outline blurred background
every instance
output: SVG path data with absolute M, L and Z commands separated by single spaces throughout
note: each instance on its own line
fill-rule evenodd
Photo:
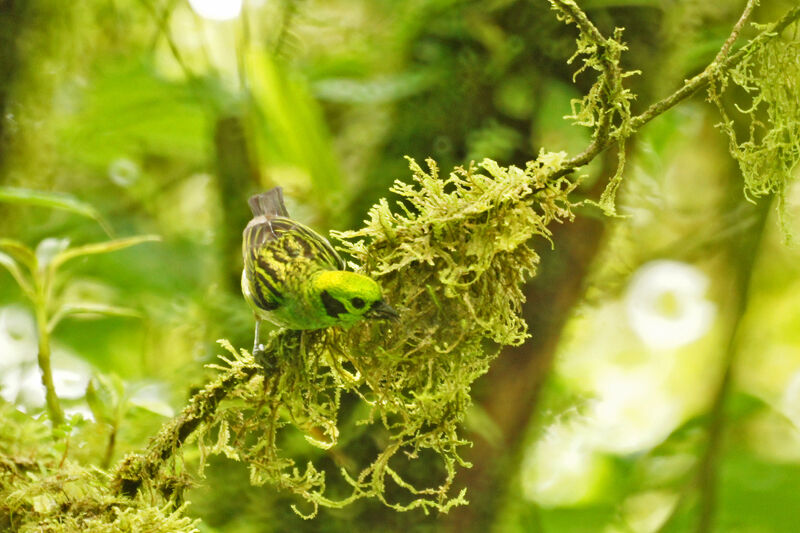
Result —
M 212 375 L 205 367 L 220 351 L 214 340 L 224 337 L 245 348 L 252 342 L 253 318 L 239 291 L 241 231 L 249 218 L 248 195 L 281 184 L 292 216 L 321 231 L 356 228 L 393 181 L 410 176 L 403 156 L 436 158 L 442 170 L 485 158 L 522 166 L 543 148 L 576 154 L 588 144 L 590 131 L 562 119 L 594 80 L 587 73 L 572 81 L 576 31 L 558 21 L 544 0 L 95 0 L 67 4 L 53 0 L 0 0 L 0 188 L 0 237 L 21 240 L 44 258 L 65 247 L 107 240 L 103 220 L 117 237 L 157 233 L 163 240 L 69 262 L 58 275 L 56 293 L 63 303 L 93 302 L 132 312 L 83 313 L 65 318 L 52 331 L 54 381 L 69 416 L 77 415 L 82 444 L 71 453 L 85 462 L 105 467 L 142 445 Z M 628 164 L 614 220 L 589 207 L 579 208 L 576 221 L 555 228 L 554 249 L 543 247 L 541 271 L 526 290 L 530 339 L 524 346 L 504 351 L 474 389 L 474 402 L 464 433 L 475 443 L 465 454 L 474 466 L 458 475 L 471 504 L 442 515 L 396 512 L 369 500 L 304 521 L 289 509 L 295 499 L 270 487 L 252 487 L 245 466 L 216 458 L 189 497 L 204 532 L 362 531 L 451 532 L 792 532 L 800 525 L 800 249 L 786 240 L 800 223 L 791 215 L 800 201 L 800 189 L 789 188 L 783 223 L 769 197 L 748 203 L 713 107 L 697 96 L 648 124 L 628 145 Z M 668 94 L 712 60 L 744 6 L 740 0 L 586 0 L 579 3 L 606 35 L 620 25 L 629 48 L 624 67 L 642 72 L 629 80 L 639 110 Z M 37 332 L 33 309 L 9 273 L 0 268 L 0 396 L 33 417 L 43 412 L 45 399 L 36 360 Z M 598 198 L 617 161 L 603 154 L 590 165 L 575 199 Z M 773 21 L 794 3 L 790 0 L 763 0 L 753 19 Z M 113 391 L 114 415 L 99 415 L 86 388 Z M 325 453 L 298 439 L 283 445 L 301 463 Z M 351 415 L 343 420 L 341 453 L 357 465 L 361 450 L 346 443 Z M 47 194 L 20 200 L 19 188 Z M 422 459 L 417 477 L 430 475 Z

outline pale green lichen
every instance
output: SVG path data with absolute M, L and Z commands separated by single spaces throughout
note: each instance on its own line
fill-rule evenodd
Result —
M 620 66 L 622 53 L 628 49 L 622 38 L 623 28 L 616 28 L 613 37 L 605 40 L 602 44 L 598 44 L 589 36 L 582 32 L 578 35 L 576 52 L 566 63 L 571 64 L 580 57 L 582 64 L 573 75 L 573 80 L 586 70 L 595 70 L 598 74 L 597 79 L 585 96 L 571 100 L 571 114 L 564 117 L 572 120 L 574 124 L 592 128 L 596 127 L 601 122 L 601 115 L 609 115 L 609 137 L 613 139 L 630 136 L 631 104 L 636 97 L 634 93 L 623 85 L 623 80 L 628 77 L 640 74 L 639 70 L 623 71 Z
M 593 142 L 587 151 L 567 163 L 575 167 L 584 165 L 610 144 L 617 144 L 617 170 L 610 180 L 598 202 L 587 201 L 601 208 L 606 215 L 616 216 L 615 197 L 621 183 L 626 161 L 625 140 L 633 134 L 631 104 L 637 95 L 624 86 L 624 79 L 641 73 L 637 70 L 624 70 L 621 66 L 622 53 L 628 49 L 622 38 L 623 28 L 615 28 L 613 37 L 605 38 L 586 17 L 585 13 L 571 0 L 550 0 L 558 18 L 566 23 L 575 24 L 579 30 L 576 51 L 568 60 L 568 65 L 580 59 L 582 64 L 573 75 L 573 80 L 582 73 L 588 70 L 596 72 L 597 78 L 586 95 L 571 100 L 571 114 L 564 117 L 572 120 L 574 124 L 594 129 Z
M 737 161 L 744 180 L 745 194 L 749 197 L 759 197 L 774 193 L 778 195 L 781 215 L 785 215 L 784 198 L 788 186 L 795 177 L 795 171 L 800 157 L 800 65 L 797 60 L 800 55 L 800 26 L 795 22 L 784 35 L 762 40 L 760 45 L 751 47 L 740 61 L 731 70 L 715 72 L 709 87 L 708 98 L 718 107 L 723 119 L 719 126 L 728 137 L 730 152 Z M 736 122 L 726 110 L 722 97 L 727 92 L 732 92 L 737 89 L 749 96 L 749 107 L 735 106 L 738 113 L 736 120 L 744 119 L 748 122 L 747 134 L 737 134 L 735 126 Z M 762 30 L 768 30 L 768 26 L 755 25 Z

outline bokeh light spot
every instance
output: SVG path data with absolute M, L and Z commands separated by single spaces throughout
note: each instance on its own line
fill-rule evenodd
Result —
M 240 15 L 242 8 L 242 0 L 189 0 L 189 4 L 196 13 L 202 17 L 211 20 L 221 21 L 234 19 Z
M 697 268 L 682 262 L 667 260 L 658 260 L 643 265 L 633 276 L 628 287 L 625 302 L 628 319 L 632 329 L 643 342 L 651 348 L 668 349 L 681 347 L 698 339 L 707 333 L 713 322 L 716 312 L 714 304 L 705 299 L 705 293 L 709 283 L 708 277 Z

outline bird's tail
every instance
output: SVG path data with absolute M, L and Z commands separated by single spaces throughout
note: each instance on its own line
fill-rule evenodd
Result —
M 275 217 L 273 216 L 290 217 L 284 204 L 282 192 L 282 187 L 274 187 L 268 191 L 260 194 L 255 195 L 249 198 L 248 202 L 252 212 L 255 217 L 262 215 Z

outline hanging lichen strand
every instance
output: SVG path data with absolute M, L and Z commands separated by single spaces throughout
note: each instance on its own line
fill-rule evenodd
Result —
M 756 197 L 777 192 L 782 216 L 785 209 L 783 201 L 787 186 L 794 177 L 793 173 L 800 159 L 800 63 L 800 26 L 795 22 L 785 31 L 784 36 L 772 34 L 773 38 L 760 40 L 758 44 L 749 48 L 743 58 L 730 70 L 716 72 L 709 86 L 709 99 L 717 105 L 723 120 L 720 126 L 729 138 L 729 150 L 739 164 L 744 180 L 746 195 Z M 750 106 L 735 106 L 739 120 L 743 114 L 749 121 L 749 129 L 743 141 L 741 131 L 737 137 L 734 118 L 730 116 L 723 104 L 722 94 L 735 89 L 746 92 L 750 99 Z M 754 25 L 763 31 L 770 29 L 770 25 Z M 787 227 L 784 223 L 784 231 L 788 233 Z
M 336 234 L 342 248 L 351 254 L 365 272 L 381 282 L 390 303 L 400 311 L 401 319 L 393 323 L 365 322 L 345 332 L 337 328 L 312 332 L 281 331 L 272 337 L 262 361 L 267 369 L 233 391 L 210 420 L 199 428 L 201 455 L 220 453 L 249 464 L 253 484 L 269 483 L 297 494 L 312 504 L 309 516 L 320 506 L 341 507 L 359 498 L 375 497 L 398 511 L 415 508 L 444 510 L 466 501 L 464 493 L 452 494 L 451 487 L 458 465 L 465 465 L 457 452 L 466 443 L 458 434 L 470 401 L 470 386 L 484 373 L 502 345 L 520 344 L 527 336 L 526 325 L 519 315 L 524 296 L 520 286 L 535 273 L 539 258 L 533 247 L 537 235 L 549 241 L 549 223 L 573 218 L 567 195 L 576 186 L 565 179 L 544 181 L 544 176 L 560 166 L 565 154 L 543 154 L 525 168 L 503 167 L 489 160 L 468 169 L 458 168 L 443 180 L 432 160 L 427 161 L 428 171 L 410 159 L 414 184 L 397 182 L 391 190 L 402 198 L 393 210 L 385 199 L 372 209 L 364 229 Z M 335 500 L 326 494 L 326 471 L 310 462 L 302 469 L 279 451 L 283 430 L 298 428 L 310 443 L 327 450 L 337 444 L 341 394 L 352 394 L 365 404 L 363 423 L 384 436 L 374 461 L 364 467 L 339 469 L 343 480 L 352 488 L 347 496 Z M 403 464 L 427 449 L 438 454 L 443 469 L 440 485 L 418 489 L 403 477 Z M 229 361 L 231 366 L 252 365 L 251 356 L 225 345 L 238 361 Z

